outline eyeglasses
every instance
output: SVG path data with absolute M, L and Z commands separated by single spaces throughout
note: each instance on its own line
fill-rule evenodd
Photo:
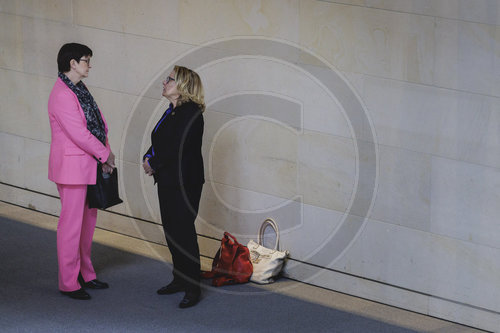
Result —
M 167 84 L 171 81 L 174 81 L 175 83 L 175 79 L 169 76 L 168 76 L 165 81 L 165 84 Z
M 90 57 L 89 59 L 85 59 L 81 58 L 80 61 L 83 61 L 87 63 L 87 65 L 90 65 Z

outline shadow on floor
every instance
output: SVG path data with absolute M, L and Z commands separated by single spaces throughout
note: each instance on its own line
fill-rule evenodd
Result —
M 22 331 L 65 332 L 105 331 L 110 332 L 166 331 L 173 332 L 357 332 L 415 332 L 410 330 L 354 314 L 338 310 L 279 294 L 270 293 L 243 296 L 242 292 L 262 291 L 251 284 L 224 287 L 219 290 L 205 289 L 201 302 L 193 308 L 181 309 L 177 307 L 183 295 L 158 296 L 155 291 L 170 280 L 170 267 L 165 263 L 98 244 L 93 245 L 93 260 L 99 279 L 110 283 L 110 290 L 90 290 L 92 301 L 73 300 L 59 293 L 57 287 L 56 233 L 29 225 L 0 217 L 0 325 L 2 332 Z

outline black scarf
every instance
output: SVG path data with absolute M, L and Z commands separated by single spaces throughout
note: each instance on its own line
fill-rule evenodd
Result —
M 98 107 L 95 101 L 87 88 L 83 82 L 79 81 L 76 85 L 64 74 L 59 72 L 58 77 L 75 93 L 84 112 L 85 117 L 87 122 L 87 129 L 98 139 L 106 146 L 106 138 L 105 125 Z

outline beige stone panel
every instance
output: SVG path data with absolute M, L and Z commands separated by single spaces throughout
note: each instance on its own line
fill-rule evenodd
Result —
M 252 108 L 252 104 L 239 104 L 229 105 L 224 102 L 225 109 L 220 111 L 241 116 L 246 115 L 259 115 L 273 118 L 273 113 L 281 113 L 279 120 L 298 128 L 327 133 L 341 136 L 350 137 L 351 133 L 346 117 L 342 109 L 335 100 L 335 91 L 330 92 L 319 85 L 314 76 L 308 74 L 288 63 L 284 63 L 273 59 L 264 59 L 249 57 L 228 59 L 206 66 L 200 70 L 206 89 L 206 100 L 209 107 L 221 98 L 247 92 L 264 95 L 270 95 L 279 99 L 283 99 L 290 103 L 296 103 L 301 114 L 296 117 L 286 116 L 293 109 L 287 109 L 284 105 L 272 110 L 257 110 Z M 297 117 L 299 121 L 290 121 Z M 218 103 L 217 107 L 221 107 L 221 103 Z
M 457 105 L 455 109 L 451 108 L 442 112 L 442 121 L 438 141 L 438 146 L 435 151 L 437 155 L 448 157 L 481 165 L 486 165 L 500 168 L 500 157 L 497 153 L 500 147 L 500 103 L 500 98 L 496 98 L 479 95 L 458 93 L 455 97 Z
M 409 228 L 425 231 L 430 231 L 431 187 L 431 155 L 395 148 L 379 145 L 379 167 L 378 184 L 375 202 L 372 210 L 371 217 L 375 219 L 389 223 L 405 226 Z
M 148 221 L 144 221 L 130 217 L 119 215 L 105 211 L 99 210 L 98 213 L 97 227 L 127 235 L 159 244 L 166 244 L 162 226 Z M 150 249 L 154 251 L 154 248 Z
M 500 97 L 500 27 L 474 23 L 437 19 L 435 31 L 436 37 L 436 47 L 434 75 L 434 84 L 439 86 Z
M 0 49 L 0 66 L 6 68 L 55 78 L 57 74 L 57 54 L 60 48 L 64 43 L 76 41 L 82 42 L 78 36 L 78 30 L 75 26 L 65 23 L 0 13 L 0 19 L 1 25 L 5 24 L 5 28 L 0 29 L 0 37 L 7 47 Z
M 132 191 L 127 191 L 127 193 L 123 193 L 122 199 L 124 200 L 123 206 L 127 215 L 131 215 L 131 211 L 133 213 L 133 217 L 135 217 L 149 221 L 153 221 L 157 222 L 151 214 L 151 209 L 146 205 L 142 204 L 144 201 L 144 193 L 141 188 L 137 188 Z M 120 161 L 121 169 L 121 175 L 119 179 L 119 183 L 123 188 L 123 182 L 127 182 L 129 180 L 122 178 L 126 175 L 136 175 L 133 177 L 141 178 L 141 174 L 143 173 L 142 168 L 138 163 L 132 163 L 124 161 Z M 150 180 L 151 184 L 151 191 L 153 191 L 152 179 Z
M 220 247 L 221 244 L 220 239 L 222 238 L 222 234 L 215 239 L 205 237 L 200 235 L 198 231 L 198 243 L 200 251 L 201 271 L 211 271 L 212 265 L 212 260 L 215 256 L 216 253 Z
M 123 129 L 122 140 L 120 147 L 123 160 L 136 164 L 142 161 L 142 157 L 151 145 L 151 140 L 150 135 L 155 125 L 158 121 L 163 113 L 159 107 L 163 104 L 160 100 L 147 98 L 143 97 L 138 105 L 134 104 L 134 108 L 130 114 L 133 114 L 127 121 L 126 125 L 127 127 Z
M 204 186 L 200 204 L 200 208 L 197 223 L 197 232 L 210 237 L 221 237 L 224 231 L 228 231 L 246 244 L 251 239 L 255 240 L 261 223 L 267 218 L 273 218 L 278 224 L 282 235 L 294 233 L 303 227 L 304 222 L 303 218 L 304 214 L 303 204 L 299 200 L 293 201 L 262 193 L 208 181 Z
M 490 24 L 500 26 L 500 2 L 497 0 L 487 0 L 473 1 L 475 2 L 464 0 L 455 0 L 458 1 L 458 19 L 476 22 L 479 23 Z M 452 11 L 447 11 L 446 14 L 453 13 L 454 7 L 454 0 L 447 0 L 444 2 L 452 8 Z M 455 18 L 451 15 L 445 17 Z M 447 4 L 451 2 L 451 5 Z
M 160 226 L 155 225 L 150 226 L 148 236 L 152 237 L 143 242 L 141 236 L 147 236 L 144 234 L 137 234 L 133 224 L 136 223 L 133 219 L 110 214 L 100 210 L 98 214 L 97 226 L 94 235 L 93 242 L 110 246 L 118 249 L 165 262 L 171 262 L 171 256 L 170 252 L 165 244 L 165 240 L 160 237 L 163 233 Z M 141 227 L 142 230 L 148 227 Z M 144 224 L 148 222 L 138 222 Z
M 23 172 L 25 166 L 24 153 L 24 147 L 25 143 L 24 138 L 13 134 L 9 134 L 4 132 L 0 132 L 0 180 L 5 183 L 17 186 L 23 187 L 25 186 Z
M 2 46 L 0 49 L 0 67 L 21 71 L 23 67 L 23 23 L 24 19 L 22 17 L 0 13 L 0 45 Z
M 474 330 L 472 327 L 481 328 L 486 331 L 496 332 L 500 326 L 500 317 L 498 313 L 486 311 L 479 308 L 473 308 L 464 306 L 459 303 L 451 303 L 439 298 L 432 298 L 429 302 L 429 314 L 438 318 L 443 318 L 448 320 L 452 323 L 460 323 L 471 327 L 467 331 L 465 327 L 462 329 L 457 327 L 456 330 L 473 333 L 481 333 L 485 331 Z
M 294 131 L 279 124 L 265 119 L 239 118 L 233 122 L 227 123 L 213 140 L 209 164 L 209 171 L 214 180 L 220 183 L 274 195 L 285 198 L 293 198 L 297 192 L 297 137 Z
M 290 251 L 290 258 L 307 261 L 319 250 L 320 250 L 328 239 L 334 235 L 344 216 L 343 212 L 327 209 L 312 205 L 304 204 L 302 220 L 299 228 L 286 232 L 281 232 L 280 239 L 280 245 L 281 249 Z
M 220 38 L 232 36 L 253 35 L 281 38 L 292 41 L 297 41 L 299 28 L 298 22 L 299 8 L 297 0 L 259 0 L 255 1 L 235 0 L 212 1 L 196 0 L 180 1 L 179 8 L 179 25 L 180 41 L 191 43 L 201 43 Z
M 27 190 L 17 187 L 0 184 L 0 200 L 5 202 L 24 207 L 56 216 L 59 216 L 60 210 L 60 202 L 59 198 L 50 196 Z
M 351 121 L 349 118 L 349 114 L 338 104 L 332 100 L 327 104 L 323 104 L 320 99 L 316 105 L 314 98 L 311 100 L 306 100 L 303 106 L 304 110 L 303 111 L 303 129 L 313 132 L 318 132 L 330 135 L 347 138 L 351 138 L 353 134 L 351 130 Z
M 447 299 L 451 299 L 485 309 L 496 311 L 500 308 L 499 300 L 500 298 L 500 293 L 496 287 L 498 279 L 500 278 L 500 268 L 497 260 L 500 250 L 495 248 L 433 235 L 433 242 L 426 247 L 432 256 L 428 262 L 429 268 L 424 267 L 423 271 L 429 271 L 433 272 L 428 281 L 427 289 L 432 295 L 441 296 Z
M 285 204 L 289 200 L 259 192 L 251 191 L 236 187 L 224 185 L 219 183 L 212 182 L 206 185 L 211 187 L 212 192 L 222 204 L 231 209 L 237 212 L 245 214 L 256 214 L 262 212 L 268 212 L 271 214 L 276 208 Z
M 353 140 L 345 138 L 332 136 L 316 132 L 312 132 L 306 131 L 300 138 L 298 144 L 298 193 L 303 197 L 304 203 L 332 210 L 343 212 L 347 210 L 353 192 L 356 179 L 356 153 Z
M 431 223 L 431 232 L 463 240 L 469 242 L 500 249 L 500 230 L 498 226 L 498 217 L 500 213 L 500 190 L 500 168 L 492 168 L 439 157 L 432 157 Z
M 47 111 L 47 103 L 49 95 L 55 80 L 20 72 L 0 69 L 0 102 L 1 111 L 0 118 L 0 129 L 5 132 L 28 138 L 34 139 L 46 142 L 50 142 L 50 128 Z
M 228 122 L 233 120 L 237 117 L 235 115 L 229 114 L 215 110 L 209 107 L 205 111 L 203 115 L 205 124 L 203 136 L 203 145 L 207 145 L 210 146 L 213 139 L 217 134 L 218 130 Z
M 0 202 L 0 216 L 10 219 L 15 220 L 21 223 L 24 223 L 48 230 L 57 231 L 57 217 L 42 213 L 41 211 L 34 211 L 18 205 Z M 10 187 L 3 185 L 2 191 Z
M 500 5 L 497 0 L 476 0 L 472 1 L 468 0 L 323 0 L 330 2 L 354 5 L 362 6 L 400 12 L 453 19 L 471 21 L 473 22 L 498 25 L 500 21 Z
M 417 82 L 432 83 L 433 54 L 434 50 L 434 18 L 377 10 L 360 7 L 318 2 L 313 4 L 305 0 L 301 4 L 300 18 L 301 22 L 301 43 L 325 58 L 334 66 L 345 71 L 350 71 Z
M 56 196 L 59 196 L 57 190 L 52 182 L 48 180 L 48 164 L 50 148 L 50 144 L 46 142 L 42 142 L 25 138 L 24 141 L 24 148 L 23 152 L 24 168 L 21 173 L 24 175 L 24 183 L 26 188 L 36 191 Z
M 70 24 L 53 21 L 36 19 L 36 18 L 23 17 L 22 25 L 23 71 L 28 73 L 41 75 L 55 78 L 58 70 L 57 63 L 57 55 L 60 48 L 64 43 L 73 42 L 77 42 L 87 44 L 92 48 L 92 44 L 81 40 L 78 27 Z
M 148 0 L 139 2 L 132 0 L 91 0 L 87 1 L 73 1 L 74 11 L 73 9 L 75 23 L 79 25 L 131 34 L 170 40 L 178 40 L 179 18 L 178 0 Z
M 157 78 L 158 75 L 164 74 L 175 57 L 187 50 L 190 46 L 185 44 L 170 42 L 162 40 L 142 37 L 138 36 L 88 28 L 80 28 L 79 33 L 82 42 L 90 45 L 95 54 L 92 60 L 92 70 L 86 82 L 99 87 L 131 94 L 138 95 L 152 86 L 158 86 L 157 97 L 161 97 L 161 78 Z
M 302 0 L 300 3 L 299 17 L 300 27 L 300 44 L 308 48 L 313 54 L 317 54 L 324 58 L 337 68 L 346 71 L 353 71 L 354 65 L 354 45 L 356 37 L 355 32 L 355 28 L 353 23 L 355 16 L 355 8 L 348 6 L 316 1 Z
M 38 18 L 58 21 L 71 23 L 73 19 L 72 12 L 72 5 L 76 2 L 65 0 L 0 0 L 0 12 Z
M 205 166 L 205 181 L 214 181 L 212 167 L 210 166 L 211 152 L 214 138 L 217 134 L 222 126 L 228 122 L 233 120 L 237 117 L 228 114 L 212 110 L 208 108 L 205 111 L 203 115 L 205 122 L 205 127 L 203 131 L 203 136 L 202 151 L 203 159 Z
M 500 99 L 486 96 L 377 78 L 366 76 L 364 82 L 363 97 L 371 116 L 379 144 L 411 150 L 489 166 L 500 167 L 500 157 L 497 153 L 500 140 L 499 134 L 500 114 Z
M 233 57 L 228 53 L 227 57 L 215 63 L 208 64 L 199 71 L 206 88 L 206 99 L 209 104 L 223 96 L 229 96 L 242 91 L 247 91 L 275 93 L 293 97 L 298 95 L 299 100 L 304 93 L 303 90 L 312 87 L 311 80 L 294 68 L 273 59 L 266 59 L 248 56 Z M 295 83 L 301 81 L 301 86 Z M 314 93 L 314 89 L 310 90 Z
M 204 138 L 202 144 L 202 155 L 204 163 L 204 167 L 205 179 L 206 181 L 210 181 L 213 180 L 211 175 L 209 171 L 209 166 L 210 156 L 211 142 L 210 142 Z
M 209 180 L 204 184 L 200 202 L 198 217 L 196 221 L 196 229 L 198 233 L 212 238 L 220 239 L 225 231 L 236 234 L 237 237 L 242 232 L 236 226 L 240 227 L 244 225 L 244 223 L 240 222 L 245 216 L 238 216 L 238 212 L 231 209 L 220 200 L 215 193 L 214 187 L 217 187 L 217 191 L 226 197 L 226 188 L 231 187 L 226 185 L 213 182 Z M 233 192 L 238 189 L 234 187 Z

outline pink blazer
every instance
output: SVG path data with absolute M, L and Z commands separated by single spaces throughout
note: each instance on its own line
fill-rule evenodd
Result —
M 106 139 L 106 146 L 101 143 L 87 128 L 86 118 L 77 97 L 60 78 L 58 78 L 51 92 L 48 103 L 48 108 L 49 120 L 51 128 L 51 141 L 49 161 L 48 176 L 49 180 L 59 184 L 95 184 L 96 180 L 96 176 L 97 162 L 95 158 L 104 163 L 107 159 L 110 152 L 109 142 Z M 106 133 L 108 132 L 107 124 L 103 116 Z

